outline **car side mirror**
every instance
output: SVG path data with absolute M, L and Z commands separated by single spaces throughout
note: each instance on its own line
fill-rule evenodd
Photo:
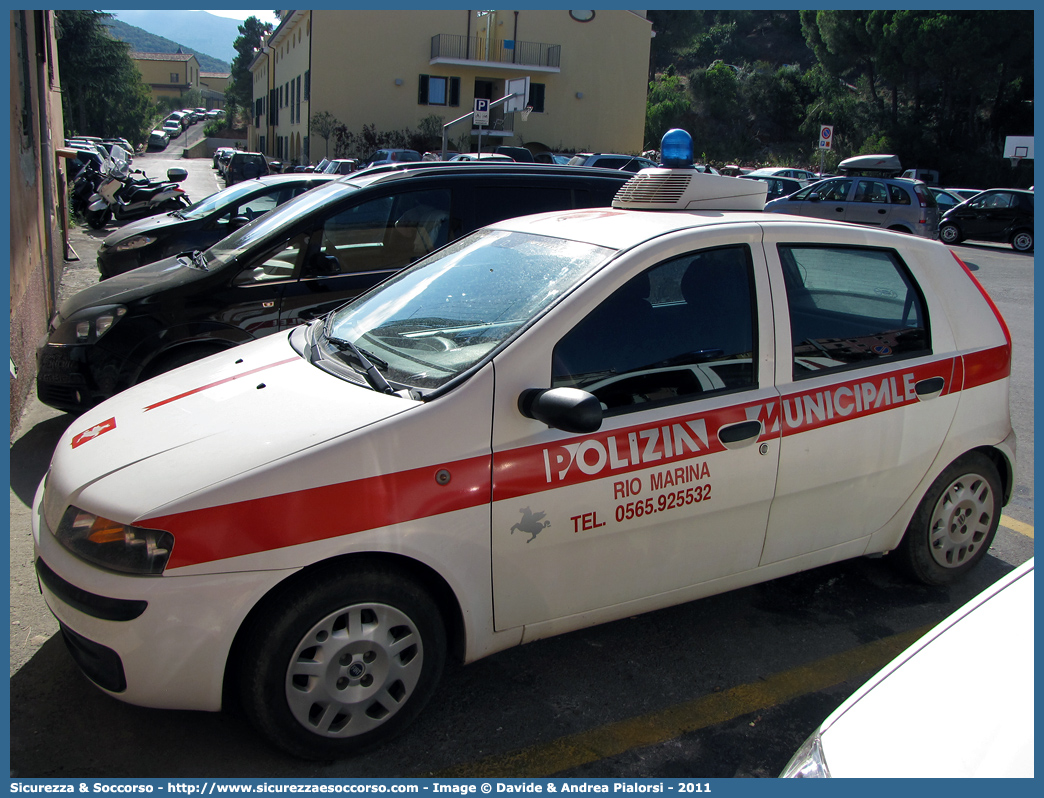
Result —
M 573 433 L 589 433 L 599 430 L 603 417 L 601 403 L 593 394 L 576 388 L 554 388 L 552 389 L 529 389 L 522 392 L 518 400 L 519 410 L 523 416 L 545 423 L 550 427 Z
M 231 218 L 228 224 L 228 228 L 230 231 L 239 229 L 249 223 L 251 221 L 248 217 L 240 215 Z
M 809 201 L 817 202 L 821 200 L 820 194 L 816 193 L 811 193 L 808 197 Z

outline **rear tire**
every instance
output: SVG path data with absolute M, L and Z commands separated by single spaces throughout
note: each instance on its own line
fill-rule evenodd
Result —
M 1015 232 L 1010 242 L 1013 249 L 1019 252 L 1029 252 L 1033 251 L 1034 245 L 1034 241 L 1033 232 L 1029 230 L 1021 230 Z
M 93 229 L 99 229 L 105 226 L 111 220 L 111 211 L 107 208 L 99 211 L 95 210 L 87 210 L 85 214 L 85 219 L 89 227 Z
M 274 595 L 268 605 L 256 613 L 245 630 L 239 688 L 243 709 L 258 730 L 277 747 L 300 758 L 330 761 L 385 741 L 403 731 L 426 705 L 440 680 L 446 655 L 446 631 L 437 606 L 423 589 L 396 572 L 374 566 L 346 571 L 331 569 Z
M 981 452 L 968 452 L 948 466 L 932 484 L 919 505 L 896 552 L 899 562 L 909 574 L 919 581 L 931 585 L 948 584 L 964 576 L 982 559 L 994 539 L 1001 515 L 1002 492 L 1000 477 L 994 463 Z

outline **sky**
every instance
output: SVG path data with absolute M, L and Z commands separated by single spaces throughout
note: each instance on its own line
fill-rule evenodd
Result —
M 275 16 L 272 10 L 209 10 L 206 12 L 214 15 L 238 20 L 242 21 L 253 15 L 263 22 L 271 22 L 273 26 L 277 26 L 279 21 Z

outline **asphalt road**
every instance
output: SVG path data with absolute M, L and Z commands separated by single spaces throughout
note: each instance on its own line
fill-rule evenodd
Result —
M 28 508 L 57 440 L 72 418 L 32 402 L 11 442 L 11 776 L 19 777 L 283 777 L 502 776 L 708 778 L 776 776 L 802 741 L 830 711 L 916 636 L 1033 554 L 1033 258 L 1000 246 L 955 246 L 1004 313 L 1015 339 L 1011 407 L 1020 446 L 1015 495 L 990 554 L 968 579 L 947 589 L 913 585 L 893 571 L 886 559 L 848 561 L 700 601 L 527 645 L 448 671 L 433 701 L 405 736 L 371 753 L 333 763 L 304 763 L 271 750 L 235 712 L 218 714 L 150 710 L 118 703 L 95 688 L 76 669 L 35 586 Z M 74 247 L 82 260 L 67 267 L 63 295 L 98 279 L 92 256 L 102 236 L 85 228 L 76 232 Z M 190 162 L 189 194 L 196 200 L 219 186 L 209 160 Z M 964 700 L 965 677 L 945 674 L 933 689 L 944 700 Z M 136 158 L 135 164 L 154 176 L 180 160 L 175 151 Z

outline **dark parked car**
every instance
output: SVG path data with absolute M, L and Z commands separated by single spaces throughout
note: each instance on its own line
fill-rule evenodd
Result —
M 70 412 L 80 412 L 133 384 L 218 351 L 321 317 L 420 257 L 473 230 L 501 220 L 537 212 L 607 206 L 631 174 L 581 168 L 510 163 L 453 165 L 442 163 L 403 168 L 382 167 L 340 178 L 307 192 L 227 236 L 206 251 L 188 252 L 152 263 L 87 288 L 63 303 L 51 325 L 48 340 L 38 353 L 37 394 L 43 403 Z
M 744 179 L 758 180 L 764 182 L 768 185 L 767 197 L 767 201 L 782 197 L 786 197 L 800 190 L 806 184 L 799 180 L 785 177 L 781 177 L 762 174 L 752 174 L 740 175 L 739 178 Z
M 262 153 L 237 151 L 232 154 L 224 170 L 225 186 L 230 186 L 238 182 L 270 174 L 267 158 Z
M 1031 252 L 1034 246 L 1033 224 L 1034 192 L 1025 190 L 1011 189 L 988 189 L 946 212 L 940 222 L 939 237 L 946 244 L 957 244 L 966 239 L 1008 243 L 1018 252 Z
M 273 175 L 242 182 L 211 195 L 183 210 L 142 219 L 123 226 L 105 238 L 98 252 L 98 268 L 103 280 L 184 251 L 204 250 L 235 230 L 305 191 L 335 179 L 334 175 Z

